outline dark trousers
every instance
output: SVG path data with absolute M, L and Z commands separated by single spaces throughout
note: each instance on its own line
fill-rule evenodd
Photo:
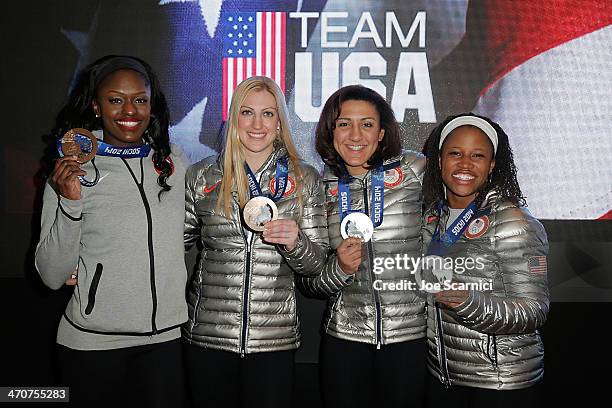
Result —
M 373 407 L 378 406 L 387 408 L 398 407 L 423 407 L 426 373 L 426 346 L 425 339 L 421 339 L 381 346 L 378 350 L 375 345 L 338 339 L 324 334 L 321 345 L 320 370 L 323 399 L 326 407 Z
M 453 386 L 446 388 L 438 379 L 429 374 L 427 388 L 427 406 L 431 408 L 450 406 L 454 408 L 536 408 L 543 407 L 542 390 L 542 383 L 528 388 L 516 390 L 495 390 L 479 388 L 459 386 Z
M 177 340 L 155 344 L 118 349 L 97 351 L 80 351 L 58 345 L 58 356 L 60 371 L 60 385 L 69 387 L 70 407 L 133 407 L 137 406 L 148 407 L 182 407 L 184 402 L 184 387 L 182 361 L 182 352 L 180 340 Z
M 294 350 L 287 351 L 269 352 L 247 354 L 243 357 L 236 353 L 203 348 L 195 345 L 185 344 L 184 351 L 186 372 L 193 408 L 207 407 L 264 407 L 269 408 L 280 407 L 284 408 L 293 406 L 294 374 Z

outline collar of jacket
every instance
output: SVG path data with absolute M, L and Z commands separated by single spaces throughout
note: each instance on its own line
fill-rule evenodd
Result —
M 271 155 L 267 158 L 262 167 L 263 169 L 267 168 L 272 160 L 276 161 L 276 159 L 283 156 L 287 154 L 286 148 L 282 145 L 275 148 Z M 217 164 L 220 170 L 223 171 L 224 163 L 223 165 L 224 157 L 224 152 L 221 152 L 217 157 Z
M 266 160 L 260 169 L 254 171 L 256 177 L 259 173 L 267 171 L 271 169 L 275 172 L 276 167 L 272 165 L 275 164 L 277 159 L 287 154 L 287 149 L 283 146 L 278 146 Z M 217 156 L 217 165 L 219 169 L 221 177 L 223 177 L 223 152 Z M 291 172 L 291 161 L 289 160 L 288 166 Z M 236 192 L 238 191 L 235 188 L 231 191 Z
M 325 182 L 338 182 L 338 177 L 334 174 L 329 166 L 325 164 L 322 181 Z M 384 161 L 383 164 L 384 167 L 393 163 L 397 162 L 399 167 L 402 157 L 403 156 L 400 155 L 393 157 Z M 368 171 L 365 178 L 369 180 L 371 177 L 371 170 Z
M 497 191 L 494 189 L 488 192 L 485 197 L 479 209 L 483 209 L 487 207 L 492 206 L 493 204 L 497 199 L 499 195 Z
M 479 208 L 481 210 L 494 205 L 499 196 L 498 192 L 494 189 L 488 192 L 485 197 Z M 425 217 L 433 216 L 437 216 L 437 205 L 436 205 L 426 210 Z

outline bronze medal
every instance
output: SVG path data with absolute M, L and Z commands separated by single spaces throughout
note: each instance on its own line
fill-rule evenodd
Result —
M 276 204 L 269 198 L 262 196 L 257 196 L 247 202 L 243 210 L 243 217 L 245 223 L 249 229 L 256 232 L 260 232 L 264 230 L 264 226 L 267 222 L 278 219 L 278 210 Z
M 94 135 L 88 130 L 81 128 L 74 128 L 65 133 L 64 136 L 60 139 L 62 156 L 76 156 L 78 163 L 83 164 L 91 160 L 96 155 L 98 143 Z

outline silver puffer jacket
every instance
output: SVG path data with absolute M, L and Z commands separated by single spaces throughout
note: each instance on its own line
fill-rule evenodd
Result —
M 375 284 L 397 283 L 410 278 L 410 271 L 401 267 L 383 268 L 378 262 L 404 254 L 410 257 L 419 257 L 422 250 L 421 231 L 422 179 L 425 163 L 424 157 L 413 151 L 385 162 L 385 181 L 383 223 L 374 230 L 373 238 L 363 246 L 363 260 L 356 274 L 352 276 L 344 274 L 338 266 L 336 255 L 332 254 L 327 262 L 337 267 L 326 268 L 320 276 L 297 280 L 306 295 L 328 299 L 327 307 L 322 330 L 331 336 L 346 340 L 381 345 L 416 339 L 425 337 L 426 322 L 425 301 L 410 290 L 374 290 Z M 327 221 L 330 244 L 334 250 L 343 240 L 341 235 L 338 198 L 338 179 L 326 168 L 324 176 Z M 371 171 L 363 179 L 353 178 L 349 184 L 351 209 L 371 214 Z
M 212 156 L 190 167 L 186 176 L 186 204 L 185 243 L 188 248 L 200 238 L 203 247 L 198 268 L 190 283 L 187 295 L 189 319 L 183 330 L 183 336 L 192 344 L 208 348 L 223 350 L 242 354 L 296 349 L 300 343 L 299 323 L 296 308 L 294 274 L 319 274 L 325 263 L 327 252 L 327 234 L 323 203 L 323 193 L 316 170 L 306 164 L 302 165 L 303 177 L 303 200 L 300 217 L 293 167 L 289 164 L 289 179 L 285 194 L 277 203 L 279 218 L 296 220 L 301 230 L 298 245 L 289 253 L 280 247 L 262 242 L 261 234 L 251 234 L 244 230 L 240 220 L 238 201 L 234 200 L 231 218 L 224 218 L 216 209 L 219 187 L 223 174 L 221 161 Z M 275 176 L 277 158 L 287 153 L 279 148 L 256 173 L 263 193 L 267 194 Z
M 478 212 L 464 234 L 449 250 L 445 256 L 454 260 L 455 270 L 452 283 L 464 283 L 483 285 L 470 290 L 468 299 L 453 310 L 433 302 L 433 297 L 428 298 L 428 364 L 430 372 L 446 384 L 504 390 L 525 388 L 535 384 L 543 378 L 543 344 L 538 330 L 545 322 L 549 307 L 549 295 L 546 276 L 547 239 L 544 227 L 524 209 L 498 199 L 495 192 L 490 192 L 484 201 L 481 210 L 489 210 L 488 215 L 480 217 Z M 439 219 L 432 213 L 425 216 L 424 242 L 429 244 Z M 456 267 L 471 258 L 471 268 Z M 445 218 L 443 214 L 440 229 L 445 230 Z

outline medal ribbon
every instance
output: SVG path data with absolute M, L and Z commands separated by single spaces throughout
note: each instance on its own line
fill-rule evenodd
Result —
M 146 144 L 137 146 L 127 147 L 117 147 L 98 140 L 98 147 L 95 155 L 115 157 L 128 158 L 147 157 L 151 149 L 150 145 Z M 91 161 L 95 171 L 95 176 L 93 180 L 87 180 L 82 176 L 78 176 L 79 181 L 83 186 L 90 187 L 96 185 L 99 180 L 99 172 L 93 160 Z M 56 146 L 60 157 L 65 157 L 61 148 L 61 138 L 58 138 L 56 142 Z
M 152 147 L 148 144 L 145 144 L 137 146 L 123 147 L 114 146 L 101 141 L 98 141 L 97 155 L 104 156 L 127 158 L 147 157 Z
M 139 145 L 140 146 L 122 147 L 114 146 L 98 140 L 98 147 L 96 155 L 104 156 L 128 158 L 147 157 L 151 149 L 151 146 L 147 144 Z M 61 137 L 56 142 L 57 149 L 60 157 L 65 157 L 61 149 Z
M 372 179 L 371 206 L 372 212 L 371 217 L 374 228 L 375 228 L 382 224 L 383 220 L 384 196 L 384 168 L 381 166 L 372 171 L 371 181 Z M 351 177 L 342 177 L 338 182 L 338 186 L 340 217 L 340 222 L 347 215 L 352 212 L 350 198 L 350 191 L 348 181 Z
M 443 205 L 442 201 L 438 206 L 438 222 L 426 255 L 433 255 L 444 256 L 452 245 L 461 237 L 473 218 L 477 215 L 480 216 L 488 214 L 490 210 L 484 210 L 477 213 L 477 207 L 475 201 L 472 201 L 446 230 L 441 236 L 440 233 L 439 226 Z
M 276 164 L 275 192 L 273 196 L 269 194 L 266 196 L 275 202 L 281 199 L 286 189 L 288 178 L 288 156 L 283 156 L 277 159 Z M 251 199 L 263 195 L 260 185 L 249 166 L 245 162 L 245 169 L 247 174 L 250 194 Z

